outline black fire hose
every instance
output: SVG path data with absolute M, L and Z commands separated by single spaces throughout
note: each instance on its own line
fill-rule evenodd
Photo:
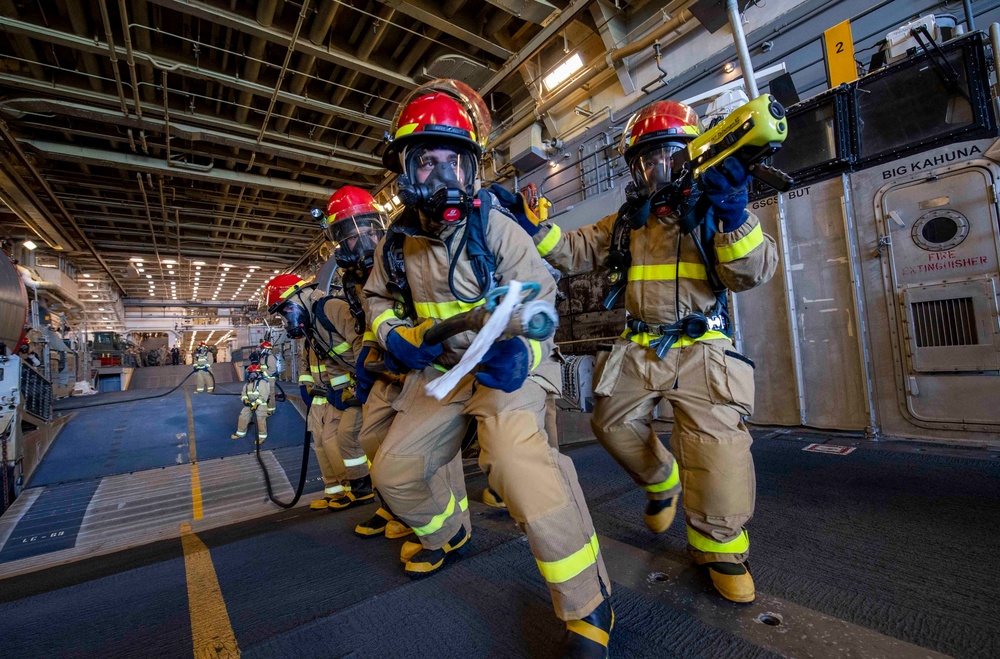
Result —
M 182 386 L 195 372 L 192 371 L 177 385 L 164 393 L 125 400 L 108 401 L 99 403 L 85 404 L 69 408 L 63 408 L 58 411 L 73 411 L 81 409 L 88 409 L 94 407 L 144 401 L 164 397 L 174 392 Z M 214 387 L 214 375 L 213 377 L 213 389 Z

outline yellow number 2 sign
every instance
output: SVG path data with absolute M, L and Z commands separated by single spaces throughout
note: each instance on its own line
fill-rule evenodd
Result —
M 849 20 L 846 20 L 824 31 L 824 45 L 829 83 L 831 88 L 853 81 L 858 77 L 851 29 Z

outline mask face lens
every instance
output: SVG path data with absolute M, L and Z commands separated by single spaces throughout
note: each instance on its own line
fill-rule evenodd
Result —
M 280 312 L 286 323 L 286 330 L 290 337 L 297 339 L 305 337 L 305 330 L 307 317 L 305 309 L 298 305 L 293 303 L 286 303 Z
M 682 157 L 685 152 L 684 145 L 679 143 L 667 143 L 662 145 L 655 146 L 641 153 L 632 159 L 630 167 L 634 182 L 645 191 L 648 195 L 652 195 L 679 177 L 683 164 Z
M 435 145 L 425 145 L 408 149 L 405 155 L 406 174 L 414 184 L 426 186 L 428 196 L 441 189 L 450 188 L 464 190 L 470 188 L 476 176 L 476 162 L 471 153 L 461 149 L 457 150 L 451 146 Z
M 367 258 L 371 258 L 379 241 L 385 234 L 384 224 L 380 217 L 368 218 L 361 217 L 336 221 L 327 230 L 328 237 L 335 246 L 335 258 L 340 265 L 348 265 L 361 263 Z

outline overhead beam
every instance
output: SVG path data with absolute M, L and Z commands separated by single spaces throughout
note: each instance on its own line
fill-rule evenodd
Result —
M 589 8 L 599 31 L 605 49 L 609 52 L 613 50 L 620 44 L 625 42 L 628 34 L 628 30 L 617 9 L 606 0 L 596 0 Z M 624 60 L 614 62 L 614 68 L 625 95 L 629 96 L 636 91 L 635 86 Z
M 251 36 L 287 47 L 292 43 L 291 34 L 272 26 L 266 27 L 247 17 L 195 0 L 148 0 L 152 4 L 157 5 L 232 28 Z M 330 47 L 322 47 L 308 40 L 296 40 L 293 50 L 351 70 L 357 70 L 366 75 L 409 89 L 414 89 L 418 85 L 413 79 L 396 71 L 363 61 L 349 53 Z
M 250 188 L 293 194 L 310 200 L 325 199 L 329 196 L 330 188 L 292 180 L 277 179 L 272 177 L 221 169 L 201 171 L 169 166 L 166 161 L 135 154 L 79 146 L 42 140 L 26 139 L 21 142 L 48 158 L 61 161 L 100 166 L 228 185 L 238 185 Z
M 500 9 L 505 12 L 523 20 L 540 25 L 544 25 L 554 11 L 558 11 L 558 8 L 545 0 L 487 0 L 488 3 Z
M 137 59 L 149 62 L 156 68 L 165 69 L 192 78 L 218 84 L 267 98 L 275 94 L 275 88 L 253 82 L 144 52 L 133 51 L 133 56 Z M 0 17 L 0 29 L 16 34 L 21 34 L 48 43 L 74 49 L 84 53 L 105 54 L 110 50 L 106 43 L 7 17 Z M 324 114 L 330 114 L 377 128 L 388 128 L 390 121 L 361 112 L 277 90 L 276 99 L 281 102 L 294 105 Z M 127 54 L 124 48 L 116 47 L 115 51 L 124 58 Z
M 377 0 L 400 13 L 409 16 L 442 32 L 500 58 L 509 58 L 512 53 L 487 37 L 481 36 L 475 25 L 460 12 L 449 18 L 442 13 L 436 4 L 425 0 Z

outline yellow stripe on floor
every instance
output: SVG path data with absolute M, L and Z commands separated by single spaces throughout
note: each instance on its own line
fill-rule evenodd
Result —
M 193 654 L 196 659 L 237 658 L 241 656 L 211 557 L 209 549 L 193 532 L 190 523 L 183 523 L 180 527 L 185 566 L 190 618 L 193 642 Z
M 201 520 L 203 515 L 202 495 L 200 485 L 200 480 L 197 461 L 192 402 L 190 391 L 185 389 L 186 406 L 188 418 L 188 430 L 189 448 L 191 463 L 191 480 L 192 494 L 193 516 L 193 520 Z

